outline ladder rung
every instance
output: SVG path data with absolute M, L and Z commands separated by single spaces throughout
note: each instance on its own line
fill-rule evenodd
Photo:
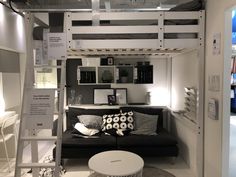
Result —
M 20 168 L 55 168 L 56 165 L 54 161 L 53 163 L 22 163 L 17 166 Z
M 53 89 L 59 91 L 62 89 L 58 88 L 35 88 L 33 89 L 42 90 L 48 90 L 46 89 L 50 90 Z M 32 88 L 31 87 L 31 89 L 32 89 Z
M 50 136 L 52 137 L 48 136 L 50 137 L 36 136 L 25 136 L 20 138 L 22 139 L 20 140 L 29 141 L 50 141 L 57 140 L 57 137 L 55 136 Z
M 32 89 L 36 90 L 34 89 L 39 90 L 48 90 L 46 89 L 51 90 L 53 90 L 51 89 L 58 91 L 59 92 L 63 89 L 57 88 L 25 88 L 28 90 L 34 90 Z
M 41 65 L 39 66 L 35 65 L 34 68 L 56 68 L 61 69 L 63 67 L 59 66 L 48 66 L 44 65 L 46 66 Z

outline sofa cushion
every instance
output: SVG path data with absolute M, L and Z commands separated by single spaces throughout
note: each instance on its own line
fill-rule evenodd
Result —
M 65 147 L 116 147 L 116 138 L 112 136 L 108 135 L 106 135 L 103 133 L 102 133 L 98 136 L 90 136 L 86 138 L 76 137 L 71 134 L 71 131 L 67 130 L 68 131 L 63 132 L 62 139 L 62 146 Z
M 76 117 L 78 118 L 80 123 L 84 124 L 85 127 L 95 129 L 101 130 L 102 128 L 102 126 L 103 120 L 101 116 L 91 115 L 80 115 Z
M 141 113 L 152 115 L 158 115 L 157 131 L 158 132 L 162 130 L 163 127 L 164 129 L 163 123 L 165 122 L 163 121 L 164 115 L 163 108 L 149 107 L 121 107 L 122 112 L 133 111 L 135 111 Z
M 166 132 L 161 132 L 156 135 L 130 135 L 122 137 L 117 137 L 117 143 L 118 147 L 146 147 L 151 146 L 149 147 L 160 146 L 172 146 L 177 144 L 177 140 L 172 136 Z
M 80 115 L 92 115 L 101 116 L 105 114 L 116 114 L 120 112 L 119 109 L 87 109 L 79 108 L 69 107 L 69 109 L 67 113 L 67 118 L 66 127 L 67 125 L 66 129 L 68 130 L 72 130 L 74 127 L 74 126 L 78 121 L 78 120 L 77 116 Z
M 84 135 L 86 135 L 91 136 L 96 134 L 100 132 L 99 131 L 98 129 L 94 129 L 85 127 L 85 125 L 81 123 L 77 122 L 79 123 L 76 123 L 74 128 L 79 132 Z
M 113 128 L 116 129 L 129 130 L 133 130 L 134 126 L 133 125 L 134 120 L 133 119 L 133 113 L 131 110 L 130 112 L 126 112 L 117 114 L 103 115 L 103 127 L 102 131 L 106 131 Z
M 157 126 L 158 116 L 159 115 L 153 115 L 145 114 L 134 111 L 134 121 L 135 119 L 134 126 L 134 131 L 131 131 L 131 134 L 146 135 L 156 135 Z

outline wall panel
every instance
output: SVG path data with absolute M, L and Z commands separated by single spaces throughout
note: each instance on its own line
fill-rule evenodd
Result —
M 184 87 L 193 87 L 198 88 L 198 53 L 196 50 L 187 53 L 178 55 L 172 58 L 172 77 L 171 100 L 171 108 L 174 110 L 184 110 L 184 102 L 185 94 Z M 185 161 L 190 167 L 191 170 L 197 177 L 197 131 L 194 130 L 189 126 L 182 121 L 189 121 L 185 119 L 181 116 L 180 119 L 172 119 L 172 126 L 171 131 L 177 136 L 179 140 L 180 154 Z

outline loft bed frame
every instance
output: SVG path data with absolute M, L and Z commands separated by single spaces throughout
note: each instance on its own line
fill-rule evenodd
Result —
M 182 53 L 188 50 L 198 50 L 198 82 L 196 86 L 197 92 L 198 102 L 196 110 L 196 124 L 198 137 L 197 140 L 197 144 L 198 144 L 196 162 L 203 162 L 203 133 L 204 103 L 204 59 L 205 11 L 183 12 L 100 12 L 100 21 L 102 25 L 98 26 L 84 25 L 93 20 L 93 13 L 77 12 L 66 12 L 64 20 L 64 32 L 67 36 L 67 42 L 68 58 L 77 58 L 85 56 L 99 56 L 103 55 L 108 56 L 123 55 L 127 56 L 132 55 L 140 55 L 159 56 L 166 57 L 168 62 L 168 68 L 171 68 L 171 59 L 174 54 Z M 33 55 L 33 37 L 29 35 L 27 37 L 27 61 L 31 62 Z M 33 16 L 28 14 L 26 26 L 27 34 L 33 33 Z M 201 177 L 203 173 L 203 166 L 198 163 L 197 169 L 199 177 Z M 171 73 L 168 77 L 168 82 L 172 80 Z M 140 22 L 135 25 L 131 25 L 133 21 Z M 84 26 L 78 26 L 82 20 Z M 107 37 L 115 35 L 117 38 L 111 37 Z M 133 36 L 127 39 L 127 35 Z M 146 24 L 146 21 L 152 21 Z M 125 23 L 121 25 L 124 21 Z
M 66 12 L 64 18 L 64 31 L 67 35 L 67 40 L 68 58 L 75 58 L 95 56 L 112 56 L 139 57 L 137 56 L 146 57 L 144 56 L 159 58 L 167 58 L 169 69 L 171 66 L 171 61 L 174 56 L 187 51 L 196 50 L 198 51 L 198 81 L 196 87 L 198 100 L 196 108 L 196 116 L 194 120 L 198 135 L 197 144 L 200 144 L 197 149 L 197 162 L 203 162 L 203 153 L 204 101 L 204 80 L 205 76 L 204 71 L 204 58 L 205 52 L 204 48 L 205 28 L 205 10 L 193 11 L 178 12 L 174 11 L 154 12 L 100 12 L 99 14 L 100 26 L 91 26 L 95 14 L 91 12 Z M 203 166 L 199 164 L 197 167 L 198 176 L 203 176 Z M 167 79 L 171 82 L 171 76 Z
M 177 53 L 181 53 L 187 50 L 197 49 L 204 44 L 204 32 L 205 10 L 199 11 L 176 12 L 174 11 L 150 12 L 100 12 L 99 18 L 100 26 L 92 26 L 93 14 L 92 12 L 66 12 L 64 16 L 64 24 L 65 28 L 64 31 L 67 35 L 67 39 L 68 57 L 70 58 L 81 56 L 93 56 L 110 55 L 114 56 L 119 55 L 133 55 L 166 56 L 171 56 Z

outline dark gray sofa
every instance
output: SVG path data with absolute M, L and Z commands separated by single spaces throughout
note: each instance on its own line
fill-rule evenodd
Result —
M 133 152 L 142 156 L 155 156 L 174 157 L 178 156 L 178 144 L 176 138 L 169 134 L 163 126 L 164 121 L 164 117 L 163 108 L 147 107 L 119 107 L 123 112 L 132 110 L 137 112 L 149 114 L 154 115 L 158 115 L 157 135 L 136 135 L 130 134 L 125 136 L 117 137 L 109 135 L 102 134 L 95 138 L 84 138 L 74 137 L 71 132 L 73 131 L 73 125 L 78 122 L 77 115 L 96 115 L 113 114 L 121 112 L 119 109 L 85 109 L 70 107 L 68 111 L 67 118 L 67 131 L 63 132 L 61 158 L 64 159 L 79 158 L 90 157 L 100 152 L 110 150 L 125 150 Z

